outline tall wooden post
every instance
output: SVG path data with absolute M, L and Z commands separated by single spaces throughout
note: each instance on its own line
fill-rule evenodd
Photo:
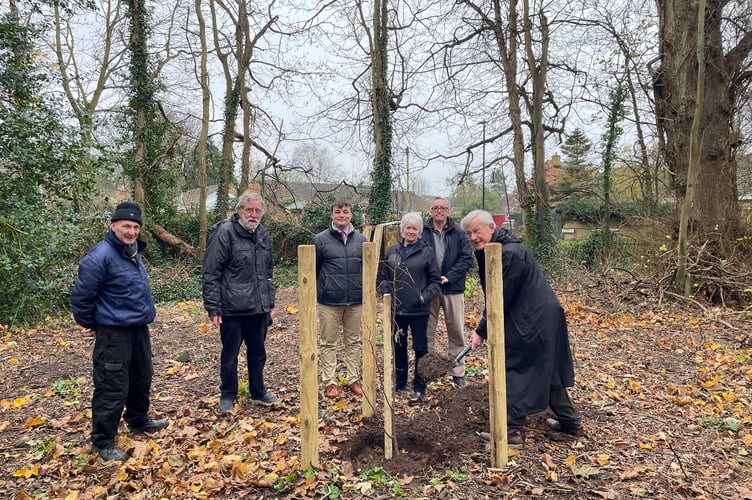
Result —
M 318 373 L 317 327 L 316 300 L 316 262 L 315 245 L 299 245 L 298 250 L 298 283 L 299 305 L 300 353 L 300 401 L 301 413 L 300 417 L 301 435 L 301 470 L 319 466 L 318 441 Z
M 489 359 L 489 396 L 491 443 L 491 467 L 501 468 L 506 466 L 508 461 L 507 409 L 506 392 L 506 376 L 504 330 L 504 314 L 502 268 L 502 245 L 498 243 L 490 243 L 485 246 L 486 293 L 486 304 Z
M 378 251 L 376 243 L 370 242 L 364 242 L 362 250 L 362 293 L 363 309 L 361 330 L 362 334 L 363 364 L 362 383 L 363 393 L 362 416 L 367 417 L 373 416 L 375 407 L 376 383 L 376 344 L 375 340 L 376 318 L 376 274 L 378 263 Z
M 394 371 L 392 334 L 392 298 L 391 294 L 385 294 L 383 300 L 383 320 L 382 324 L 384 375 L 383 381 L 384 395 L 384 441 L 385 459 L 392 459 L 396 448 L 396 439 L 394 425 Z
M 373 241 L 376 245 L 378 258 L 380 258 L 382 254 L 383 250 L 383 244 L 384 224 L 380 224 L 376 226 L 373 235 Z

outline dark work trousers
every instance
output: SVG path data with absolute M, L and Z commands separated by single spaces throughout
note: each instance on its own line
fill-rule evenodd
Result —
M 577 410 L 574 406 L 569 396 L 566 388 L 560 388 L 558 389 L 550 388 L 549 406 L 563 427 L 576 427 L 581 425 L 581 418 Z M 523 430 L 526 424 L 526 417 L 513 418 L 508 416 L 507 421 L 507 426 L 508 432 L 513 432 L 519 430 Z
M 263 372 L 266 360 L 265 341 L 267 333 L 269 318 L 269 313 L 241 316 L 222 316 L 222 322 L 220 326 L 220 333 L 222 345 L 220 373 L 221 383 L 221 399 L 235 400 L 238 393 L 238 360 L 241 344 L 245 342 L 249 382 L 249 391 L 252 399 L 262 399 L 266 394 Z
M 426 387 L 426 381 L 418 374 L 417 367 L 418 360 L 428 352 L 427 343 L 427 328 L 429 316 L 394 315 L 394 326 L 393 339 L 395 362 L 395 384 L 397 389 L 401 389 L 406 386 L 408 371 L 408 356 L 407 345 L 408 327 L 412 336 L 412 344 L 415 355 L 415 366 L 413 384 L 413 390 L 424 392 Z
M 95 329 L 96 337 L 93 355 L 93 372 L 94 390 L 92 400 L 92 424 L 91 442 L 98 448 L 106 448 L 114 446 L 119 423 L 125 407 L 124 418 L 131 428 L 141 426 L 147 422 L 150 402 L 149 397 L 153 373 L 151 345 L 148 326 L 119 327 L 99 325 Z

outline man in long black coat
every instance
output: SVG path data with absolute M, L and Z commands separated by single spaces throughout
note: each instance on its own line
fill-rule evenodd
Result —
M 496 227 L 490 213 L 476 209 L 462 219 L 461 226 L 474 246 L 481 282 L 485 291 L 485 247 L 487 243 L 502 243 L 502 276 L 503 280 L 508 442 L 510 446 L 521 446 L 524 442 L 525 418 L 550 407 L 557 418 L 548 420 L 548 424 L 556 430 L 578 437 L 584 435 L 580 416 L 570 399 L 566 388 L 574 385 L 574 373 L 565 314 L 557 297 L 531 253 L 518 236 L 505 229 Z M 473 351 L 487 338 L 485 309 L 483 317 L 471 337 Z

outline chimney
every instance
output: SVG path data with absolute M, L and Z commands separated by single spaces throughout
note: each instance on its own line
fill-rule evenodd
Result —
M 551 162 L 553 167 L 559 167 L 561 164 L 561 158 L 559 154 L 554 154 L 553 156 L 552 154 Z

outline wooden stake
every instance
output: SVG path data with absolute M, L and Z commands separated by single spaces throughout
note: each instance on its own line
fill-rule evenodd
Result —
M 378 263 L 378 252 L 376 242 L 364 242 L 362 250 L 362 291 L 363 310 L 361 330 L 362 334 L 363 364 L 362 382 L 363 396 L 362 413 L 363 417 L 373 416 L 375 409 L 376 381 L 376 337 L 375 333 L 376 327 L 376 275 Z
M 318 441 L 318 369 L 316 289 L 316 254 L 314 245 L 299 245 L 298 250 L 298 282 L 299 304 L 300 352 L 300 402 L 301 412 L 300 416 L 301 438 L 301 470 L 319 466 Z
M 394 370 L 392 336 L 392 321 L 391 310 L 392 298 L 391 294 L 385 294 L 383 298 L 383 318 L 382 327 L 384 367 L 384 378 L 383 382 L 384 392 L 384 441 L 385 459 L 389 460 L 393 458 L 394 453 L 396 449 L 396 437 L 394 431 Z
M 507 407 L 506 394 L 506 377 L 504 331 L 504 315 L 502 265 L 502 245 L 498 243 L 488 243 L 485 248 L 487 332 L 488 332 L 489 370 L 489 398 L 491 442 L 491 466 L 497 468 L 506 467 L 508 460 Z

